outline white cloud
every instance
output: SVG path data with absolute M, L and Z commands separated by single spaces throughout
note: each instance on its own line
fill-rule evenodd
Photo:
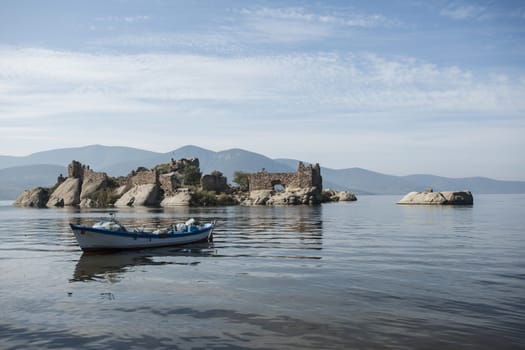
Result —
M 118 23 L 142 23 L 150 21 L 152 17 L 148 15 L 137 15 L 133 16 L 107 16 L 94 18 L 96 22 Z
M 454 3 L 447 6 L 440 11 L 441 15 L 451 18 L 455 20 L 476 19 L 480 20 L 489 18 L 490 16 L 487 11 L 487 7 L 472 5 L 467 5 L 459 3 Z
M 338 115 L 347 111 L 370 112 L 383 111 L 403 113 L 417 120 L 425 119 L 425 115 L 451 112 L 477 114 L 497 113 L 512 116 L 521 115 L 525 109 L 525 89 L 523 77 L 512 78 L 496 74 L 491 77 L 478 77 L 457 67 L 443 67 L 409 58 L 387 59 L 377 55 L 300 54 L 253 57 L 209 57 L 197 55 L 165 54 L 120 55 L 100 54 L 87 54 L 47 50 L 2 48 L 0 52 L 1 119 L 63 113 L 97 112 L 106 111 L 122 113 L 158 109 L 162 101 L 197 105 L 206 101 L 224 104 L 237 113 L 243 109 L 254 108 L 253 114 L 286 115 Z
M 483 77 L 457 67 L 445 67 L 411 58 L 388 59 L 374 54 L 305 54 L 239 57 L 210 57 L 199 55 L 161 54 L 120 55 L 79 53 L 38 49 L 3 47 L 0 51 L 0 149 L 7 154 L 15 147 L 22 154 L 45 148 L 63 147 L 95 143 L 132 146 L 161 151 L 165 151 L 190 143 L 213 149 L 240 147 L 275 156 L 296 157 L 334 167 L 358 166 L 386 172 L 392 169 L 406 173 L 421 171 L 414 166 L 431 155 L 436 163 L 420 170 L 437 173 L 449 165 L 457 166 L 457 172 L 451 168 L 444 175 L 460 176 L 466 173 L 461 161 L 476 165 L 481 170 L 484 165 L 477 150 L 483 150 L 500 169 L 511 169 L 516 161 L 497 156 L 525 146 L 519 135 L 525 130 L 525 77 L 495 74 Z M 405 154 L 402 158 L 388 156 L 384 153 Z M 293 154 L 289 154 L 291 144 L 299 145 Z M 195 129 L 204 137 L 195 139 Z M 492 175 L 489 170 L 477 174 Z
M 381 14 L 346 13 L 319 13 L 309 12 L 303 8 L 289 7 L 280 8 L 259 7 L 234 10 L 232 16 L 221 20 L 221 24 L 208 31 L 166 32 L 144 32 L 140 34 L 122 34 L 96 38 L 89 43 L 90 47 L 101 48 L 121 48 L 173 50 L 196 53 L 201 52 L 207 52 L 235 54 L 248 49 L 256 47 L 260 44 L 282 44 L 317 41 L 327 38 L 333 38 L 339 34 L 344 33 L 350 28 L 371 28 L 399 26 L 398 22 L 388 18 Z M 126 22 L 126 17 L 115 17 L 109 16 L 96 19 L 102 25 L 91 25 L 90 30 L 94 31 L 107 29 L 108 35 L 114 32 L 113 24 Z M 144 16 L 144 20 L 149 20 L 150 16 Z
M 393 25 L 397 25 L 396 21 L 390 20 L 380 14 L 372 14 L 350 13 L 339 14 L 325 13 L 314 13 L 298 7 L 276 8 L 246 8 L 238 11 L 242 16 L 243 25 L 247 30 L 246 35 L 252 36 L 254 40 L 270 42 L 289 42 L 318 40 L 331 36 L 336 28 L 353 27 L 365 28 L 382 27 L 388 27 Z
M 331 14 L 320 14 L 309 12 L 302 8 L 289 7 L 291 8 L 267 8 L 245 9 L 240 10 L 239 12 L 249 18 L 265 18 L 283 20 L 290 22 L 312 22 L 328 24 L 332 24 L 355 27 L 366 27 L 389 26 L 394 24 L 395 22 L 387 19 L 384 15 L 378 14 L 345 14 L 341 15 Z
M 155 33 L 147 33 L 135 35 L 122 35 L 103 37 L 91 41 L 88 46 L 97 48 L 101 47 L 138 49 L 142 51 L 147 50 L 176 50 L 179 52 L 207 52 L 236 53 L 240 51 L 238 40 L 230 36 L 215 32 L 209 33 L 199 33 L 195 32 L 177 33 L 170 32 L 162 33 L 157 32 Z

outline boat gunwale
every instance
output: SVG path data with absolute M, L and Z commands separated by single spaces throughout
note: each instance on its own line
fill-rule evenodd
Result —
M 95 228 L 90 226 L 78 225 L 69 223 L 72 230 L 82 230 L 90 232 L 111 235 L 115 236 L 131 238 L 136 239 L 143 238 L 152 239 L 161 239 L 172 238 L 185 237 L 199 235 L 205 232 L 212 230 L 215 226 L 211 223 L 207 223 L 205 228 L 196 230 L 191 232 L 173 231 L 176 233 L 160 233 L 144 232 L 122 231 L 113 231 L 101 228 Z

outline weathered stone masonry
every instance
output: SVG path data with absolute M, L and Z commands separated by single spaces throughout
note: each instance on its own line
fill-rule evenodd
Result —
M 287 189 L 302 189 L 315 187 L 319 194 L 322 190 L 322 178 L 319 164 L 306 166 L 300 161 L 296 173 L 268 173 L 264 168 L 261 172 L 250 174 L 249 179 L 249 191 L 268 190 L 273 190 L 275 185 L 281 185 Z
M 76 178 L 82 181 L 86 181 L 101 182 L 107 180 L 108 178 L 107 174 L 103 172 L 96 172 L 91 170 L 89 166 L 83 165 L 79 162 L 74 160 L 68 165 L 68 178 Z M 62 182 L 65 180 L 61 175 L 58 182 Z

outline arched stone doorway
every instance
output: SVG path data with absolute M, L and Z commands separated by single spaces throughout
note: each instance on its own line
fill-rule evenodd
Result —
M 281 180 L 272 180 L 271 183 L 273 191 L 277 192 L 281 192 L 285 191 L 285 186 L 282 182 Z

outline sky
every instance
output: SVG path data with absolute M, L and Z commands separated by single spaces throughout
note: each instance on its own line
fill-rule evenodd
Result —
M 238 147 L 274 158 L 294 158 L 336 169 L 359 167 L 392 175 L 429 174 L 452 177 L 482 176 L 505 180 L 525 180 L 525 1 L 443 1 L 439 0 L 341 1 L 222 1 L 112 0 L 76 1 L 0 0 L 0 154 L 21 156 L 44 150 L 97 144 L 134 147 L 165 153 L 189 144 L 217 151 Z

